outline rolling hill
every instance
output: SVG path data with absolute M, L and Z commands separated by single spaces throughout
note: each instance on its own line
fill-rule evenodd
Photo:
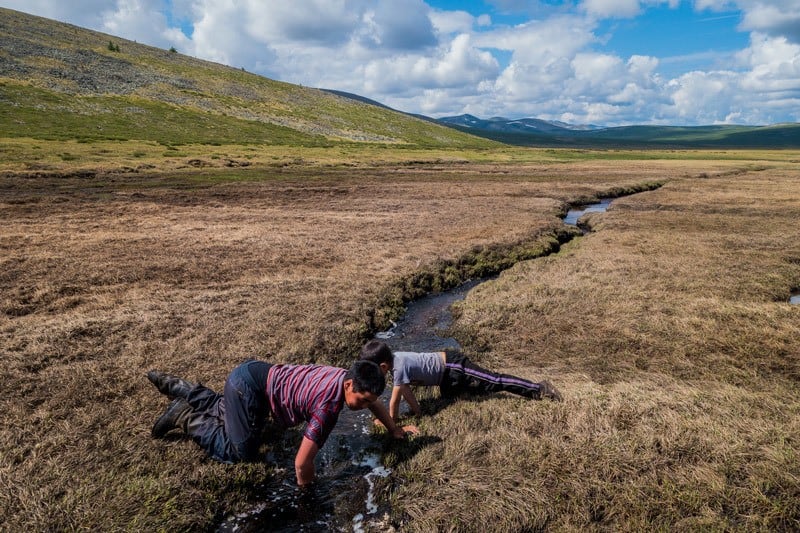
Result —
M 359 142 L 438 147 L 487 147 L 496 143 L 439 124 L 321 90 L 276 81 L 232 67 L 188 57 L 173 50 L 163 50 L 75 26 L 0 8 L 0 137 L 27 137 L 57 140 L 146 140 L 169 143 L 324 145 L 339 142 Z
M 511 119 L 497 117 L 484 120 L 470 115 L 439 118 L 439 122 L 459 130 L 507 144 L 530 146 L 653 148 L 800 148 L 800 124 L 779 124 L 767 126 L 719 125 L 690 127 L 660 126 L 630 126 L 606 128 L 595 126 L 576 126 L 533 118 Z

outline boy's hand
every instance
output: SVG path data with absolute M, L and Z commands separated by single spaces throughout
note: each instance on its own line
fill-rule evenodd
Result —
M 397 439 L 403 439 L 410 435 L 415 435 L 419 434 L 419 429 L 414 425 L 405 425 L 407 426 L 398 427 L 392 435 Z

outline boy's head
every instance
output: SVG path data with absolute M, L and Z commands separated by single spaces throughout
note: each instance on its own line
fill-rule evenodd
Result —
M 387 344 L 378 340 L 374 339 L 369 341 L 362 347 L 359 358 L 363 361 L 370 361 L 378 365 L 384 375 L 393 369 L 393 355 L 391 350 Z
M 346 375 L 343 383 L 344 389 L 345 402 L 351 410 L 358 410 L 366 408 L 372 403 L 376 401 L 385 388 L 385 378 L 383 373 L 377 365 L 369 361 L 355 361 Z

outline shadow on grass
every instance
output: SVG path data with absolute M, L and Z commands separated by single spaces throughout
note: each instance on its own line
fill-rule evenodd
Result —
M 417 399 L 424 416 L 432 416 L 440 412 L 445 410 L 455 403 L 464 401 L 473 402 L 481 402 L 498 397 L 516 397 L 507 393 L 491 392 L 486 392 L 479 388 L 469 389 L 456 395 L 445 397 L 439 395 L 431 389 L 424 392 L 424 396 Z

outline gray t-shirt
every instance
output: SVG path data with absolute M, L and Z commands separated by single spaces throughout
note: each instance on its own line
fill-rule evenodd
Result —
M 427 386 L 435 386 L 440 384 L 445 368 L 443 359 L 440 352 L 427 353 L 407 352 L 393 352 L 393 382 L 394 386 L 407 384 Z

